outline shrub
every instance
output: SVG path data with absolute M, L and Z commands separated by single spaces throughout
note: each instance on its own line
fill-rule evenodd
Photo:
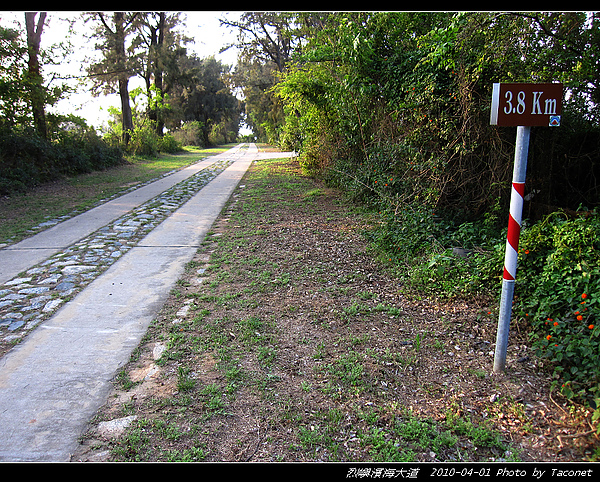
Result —
M 173 153 L 180 152 L 182 148 L 181 144 L 177 141 L 173 135 L 168 133 L 163 135 L 163 136 L 159 138 L 158 147 L 160 152 Z
M 57 119 L 51 130 L 52 140 L 43 139 L 34 132 L 23 129 L 1 129 L 0 134 L 0 194 L 10 194 L 14 192 L 23 191 L 41 183 L 47 182 L 65 175 L 72 175 L 98 169 L 105 169 L 123 162 L 122 151 L 117 147 L 111 146 L 98 137 L 94 130 L 85 125 L 83 121 L 72 122 L 67 119 Z
M 145 122 L 140 125 L 135 127 L 131 133 L 131 137 L 127 146 L 127 151 L 133 155 L 151 156 L 154 157 L 159 153 L 159 137 L 151 123 Z
M 594 408 L 600 408 L 600 329 L 598 325 L 600 310 L 600 216 L 595 212 L 584 212 L 572 220 L 561 213 L 554 213 L 523 232 L 520 247 L 520 260 L 517 278 L 515 312 L 531 324 L 531 338 L 539 356 L 546 358 L 554 368 L 556 383 L 567 397 L 585 401 Z
M 198 121 L 190 121 L 183 123 L 182 127 L 173 131 L 172 134 L 176 141 L 180 143 L 183 146 L 195 146 L 204 147 L 203 138 L 202 123 Z

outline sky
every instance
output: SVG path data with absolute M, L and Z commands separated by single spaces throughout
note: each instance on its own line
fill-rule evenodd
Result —
M 195 42 L 186 45 L 189 51 L 196 53 L 201 58 L 212 56 L 228 65 L 235 65 L 237 58 L 237 52 L 233 47 L 222 54 L 218 54 L 221 47 L 234 41 L 237 35 L 233 30 L 220 26 L 219 18 L 234 19 L 243 12 L 207 11 L 184 11 L 186 28 L 184 33 Z M 41 38 L 41 46 L 44 50 L 68 37 L 68 22 L 61 20 L 66 18 L 77 19 L 74 28 L 74 34 L 71 40 L 75 50 L 58 65 L 51 68 L 46 67 L 42 74 L 47 78 L 55 71 L 64 76 L 79 76 L 85 74 L 83 62 L 86 56 L 94 55 L 93 46 L 82 34 L 90 27 L 84 25 L 79 11 L 49 11 Z M 109 117 L 107 109 L 111 106 L 121 109 L 118 94 L 93 98 L 83 85 L 76 88 L 79 92 L 70 94 L 68 98 L 61 100 L 49 111 L 61 114 L 72 114 L 84 118 L 89 125 L 98 129 L 105 125 Z M 24 11 L 0 11 L 0 18 L 3 26 L 15 26 L 10 22 L 19 21 L 24 31 Z M 130 89 L 143 84 L 142 80 L 131 78 Z

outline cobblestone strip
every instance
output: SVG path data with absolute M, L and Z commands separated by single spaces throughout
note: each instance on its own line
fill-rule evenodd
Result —
M 206 185 L 233 163 L 229 158 L 218 161 L 129 212 L 125 215 L 64 250 L 0 286 L 0 343 L 15 343 L 41 322 L 49 317 L 64 303 L 74 296 L 109 267 L 153 229 Z

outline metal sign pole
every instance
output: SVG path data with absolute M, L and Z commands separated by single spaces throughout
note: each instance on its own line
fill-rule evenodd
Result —
M 508 338 L 517 266 L 518 248 L 522 217 L 524 189 L 531 126 L 518 126 L 517 131 L 510 208 L 501 297 L 493 372 L 503 372 L 505 367 Z

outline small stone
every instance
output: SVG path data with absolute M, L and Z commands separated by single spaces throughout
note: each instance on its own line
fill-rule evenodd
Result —
M 60 274 L 54 274 L 50 276 L 40 281 L 39 280 L 39 284 L 53 284 L 58 282 L 58 280 L 63 276 Z
M 69 266 L 77 264 L 77 261 L 72 259 L 70 260 L 57 262 L 53 265 L 56 266 Z
M 48 227 L 56 225 L 60 221 L 56 220 L 50 220 L 52 221 L 48 221 L 40 223 L 37 227 Z
M 52 297 L 48 296 L 42 296 L 35 298 L 31 299 L 31 303 L 29 307 L 30 310 L 33 310 L 41 308 L 45 305 L 45 303 Z
M 153 356 L 154 360 L 159 360 L 166 349 L 166 346 L 163 344 L 157 343 L 154 348 L 153 351 Z
M 12 300 L 20 300 L 26 298 L 27 296 L 23 294 L 10 294 L 1 299 L 3 300 L 1 301 Z
M 53 300 L 48 302 L 44 307 L 42 311 L 45 312 L 50 312 L 52 311 L 62 304 L 63 300 L 61 299 L 55 299 Z
M 19 290 L 20 295 L 21 294 L 28 294 L 26 295 L 35 294 L 41 294 L 47 292 L 51 288 L 47 287 L 36 287 L 34 288 L 28 288 Z
M 124 431 L 131 423 L 137 419 L 137 416 L 133 415 L 132 416 L 124 417 L 122 418 L 104 422 L 101 422 L 98 426 L 98 433 L 103 436 L 117 436 L 121 435 Z
M 74 288 L 75 286 L 75 284 L 71 282 L 64 281 L 60 283 L 55 287 L 55 290 L 60 291 L 66 291 Z
M 12 286 L 21 284 L 26 283 L 32 280 L 32 278 L 30 277 L 28 278 L 16 278 L 10 281 L 5 283 L 6 286 Z
M 144 378 L 144 380 L 147 380 L 151 378 L 155 375 L 160 371 L 158 367 L 154 365 L 148 370 Z
M 74 266 L 69 266 L 65 267 L 62 271 L 63 274 L 67 275 L 78 274 L 93 270 L 96 268 L 93 266 L 80 265 L 76 265 Z
M 8 331 L 14 331 L 16 330 L 25 324 L 25 320 L 15 320 L 15 321 L 11 323 L 8 327 Z
M 181 308 L 176 314 L 177 317 L 183 318 L 187 316 L 189 312 L 190 308 L 190 305 L 188 304 Z

